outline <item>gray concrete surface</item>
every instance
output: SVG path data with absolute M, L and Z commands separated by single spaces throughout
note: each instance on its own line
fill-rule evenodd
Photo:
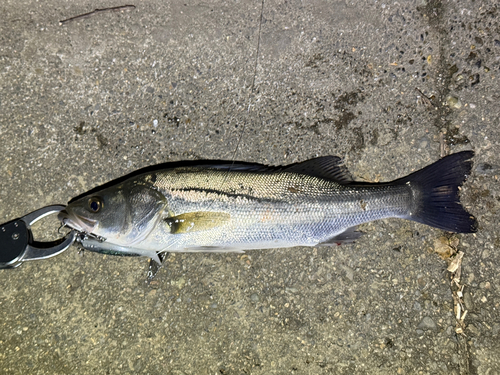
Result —
M 245 254 L 178 254 L 170 258 L 152 286 L 146 285 L 147 260 L 78 252 L 76 247 L 51 260 L 0 272 L 0 373 L 5 374 L 326 374 L 500 374 L 498 259 L 498 230 L 500 150 L 499 144 L 500 10 L 495 1 L 278 1 L 139 1 L 135 10 L 99 14 L 60 26 L 58 21 L 95 9 L 125 4 L 117 1 L 5 0 L 0 3 L 0 174 L 0 221 L 7 221 L 48 204 L 63 203 L 87 190 L 139 168 L 166 161 L 201 159 L 233 159 L 279 165 L 323 155 L 341 155 L 357 179 L 371 181 L 395 179 L 439 159 L 443 146 L 448 153 L 472 148 L 476 153 L 474 170 L 462 192 L 464 204 L 479 218 L 478 234 L 456 236 L 455 246 L 464 253 L 461 282 L 466 313 L 464 335 L 456 334 L 453 292 L 446 261 L 435 254 L 435 242 L 444 232 L 413 223 L 389 219 L 363 226 L 366 235 L 355 244 L 333 248 L 303 248 L 255 251 Z M 35 229 L 39 239 L 57 235 L 57 221 L 49 221 Z

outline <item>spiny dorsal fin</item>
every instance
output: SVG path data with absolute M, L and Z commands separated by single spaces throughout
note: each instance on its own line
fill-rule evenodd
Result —
M 285 168 L 284 171 L 289 172 L 298 173 L 334 181 L 341 184 L 348 184 L 354 181 L 353 180 L 348 170 L 342 163 L 342 158 L 335 156 L 325 156 L 323 157 L 319 157 L 295 164 Z
M 172 234 L 177 234 L 198 231 L 211 229 L 222 225 L 230 220 L 230 214 L 223 212 L 213 212 L 200 211 L 196 212 L 186 213 L 164 219 L 169 226 Z

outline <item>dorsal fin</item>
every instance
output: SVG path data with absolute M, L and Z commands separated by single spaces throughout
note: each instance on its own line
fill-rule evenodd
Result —
M 348 170 L 342 163 L 342 158 L 335 156 L 324 156 L 297 163 L 284 168 L 283 171 L 308 175 L 320 178 L 334 181 L 340 184 L 348 184 L 354 181 L 353 180 Z

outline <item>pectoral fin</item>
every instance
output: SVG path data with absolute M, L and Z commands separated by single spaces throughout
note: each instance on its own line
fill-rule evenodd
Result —
M 186 213 L 164 219 L 169 226 L 172 234 L 177 234 L 198 231 L 211 229 L 222 225 L 229 221 L 230 217 L 230 214 L 223 212 L 215 212 L 200 211 L 196 212 Z

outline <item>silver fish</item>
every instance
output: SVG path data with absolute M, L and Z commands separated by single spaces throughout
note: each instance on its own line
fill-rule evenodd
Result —
M 148 256 L 158 261 L 158 254 L 165 252 L 225 252 L 255 249 L 326 245 L 353 241 L 361 235 L 355 228 L 360 224 L 383 218 L 401 218 L 422 223 L 451 232 L 468 233 L 477 231 L 477 220 L 463 209 L 459 201 L 459 188 L 471 171 L 473 151 L 464 151 L 446 157 L 408 176 L 387 183 L 365 183 L 353 181 L 338 157 L 326 156 L 283 167 L 269 167 L 264 165 L 233 162 L 204 162 L 145 169 L 103 186 L 72 200 L 59 216 L 63 224 L 85 235 L 87 246 L 97 251 Z

